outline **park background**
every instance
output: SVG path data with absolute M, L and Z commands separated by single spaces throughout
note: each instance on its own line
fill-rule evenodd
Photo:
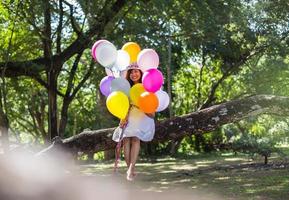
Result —
M 116 0 L 85 0 L 65 1 L 7 0 L 0 3 L 0 121 L 2 148 L 4 152 L 19 148 L 36 147 L 39 151 L 54 143 L 65 146 L 78 156 L 79 163 L 84 165 L 83 173 L 110 174 L 112 167 L 115 143 L 111 142 L 111 133 L 120 121 L 108 113 L 105 103 L 105 97 L 99 92 L 99 82 L 106 75 L 104 68 L 95 62 L 92 58 L 90 50 L 95 41 L 106 38 L 119 48 L 128 41 L 136 42 L 143 48 L 152 48 L 157 52 L 160 58 L 159 70 L 163 73 L 165 80 L 163 87 L 170 95 L 171 103 L 166 110 L 156 114 L 156 137 L 152 142 L 142 144 L 140 167 L 139 183 L 153 183 L 154 189 L 162 191 L 177 187 L 184 187 L 192 190 L 207 189 L 223 195 L 229 199 L 287 199 L 289 192 L 288 170 L 289 98 L 289 2 L 285 0 L 181 0 Z

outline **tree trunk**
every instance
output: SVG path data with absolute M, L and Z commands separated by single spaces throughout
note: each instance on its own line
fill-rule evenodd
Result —
M 87 163 L 93 163 L 94 161 L 94 152 L 91 152 L 87 154 Z
M 41 18 L 43 22 L 37 31 L 36 35 L 40 35 L 42 42 L 44 55 L 31 60 L 28 59 L 23 61 L 5 62 L 0 62 L 0 72 L 6 75 L 4 77 L 28 76 L 36 80 L 47 88 L 48 92 L 48 137 L 50 140 L 59 135 L 57 115 L 57 97 L 56 93 L 57 89 L 57 78 L 63 64 L 69 60 L 75 55 L 87 49 L 96 38 L 101 38 L 106 30 L 109 24 L 115 23 L 116 17 L 125 8 L 129 1 L 119 0 L 107 4 L 106 9 L 101 9 L 101 13 L 92 13 L 91 18 L 97 18 L 97 20 L 93 20 L 89 25 L 88 29 L 84 30 L 78 27 L 73 15 L 75 6 L 66 1 L 59 1 L 59 24 L 57 25 L 58 16 L 56 19 L 54 13 L 58 11 L 54 5 L 54 1 L 43 0 L 37 3 L 37 7 L 39 7 L 39 13 L 42 13 Z M 68 27 L 72 27 L 74 33 L 75 39 L 68 43 L 64 40 L 60 38 L 64 29 Z M 67 5 L 71 10 L 71 24 L 65 20 L 63 11 L 63 3 L 67 4 L 64 9 L 67 10 Z M 63 137 L 65 126 L 67 120 L 67 116 L 64 116 L 60 131 Z M 40 74 L 45 71 L 46 72 L 47 78 L 47 82 L 40 79 Z M 55 26 L 57 26 L 56 32 L 55 31 Z M 57 54 L 53 55 L 54 51 Z M 63 23 L 65 21 L 65 27 Z
M 151 156 L 153 153 L 153 149 L 152 151 L 153 147 L 152 143 L 146 143 L 143 145 L 145 150 L 145 155 L 147 156 Z
M 110 160 L 115 158 L 115 149 L 111 149 L 104 151 L 104 160 Z
M 52 59 L 53 55 L 52 46 L 52 38 L 51 15 L 51 6 L 49 1 L 43 0 L 42 0 L 43 6 L 44 25 L 44 29 L 43 33 L 44 37 L 42 39 L 44 54 L 44 58 L 47 59 L 46 68 L 47 77 L 48 91 L 48 136 L 51 140 L 51 142 L 54 137 L 58 136 L 57 115 L 57 93 L 56 95 L 57 87 L 57 81 L 58 73 L 60 65 L 56 66 L 56 60 Z
M 60 134 L 58 134 L 57 115 L 57 96 L 56 92 L 57 84 L 57 77 L 53 69 L 48 74 L 49 89 L 48 90 L 48 103 L 49 101 L 48 108 L 48 116 L 49 120 L 48 127 L 48 134 L 51 141 L 53 141 L 51 140 Z
M 201 152 L 201 139 L 199 134 L 196 134 L 195 137 L 195 145 L 194 149 L 198 152 Z
M 268 163 L 268 156 L 266 154 L 264 157 L 264 164 L 267 165 Z
M 171 75 L 171 38 L 170 27 L 167 28 L 169 28 L 169 32 L 168 47 L 168 57 L 167 74 L 167 87 L 168 93 L 170 100 L 168 108 L 169 112 L 170 119 L 171 118 L 173 117 L 172 102 L 172 92 Z
M 175 140 L 172 140 L 170 144 L 171 145 L 170 148 L 170 155 L 172 156 L 176 155 L 177 152 L 183 139 L 184 138 L 179 138 Z
M 59 136 L 62 138 L 64 138 L 65 130 L 67 124 L 68 116 L 68 109 L 71 102 L 72 101 L 65 97 L 64 96 L 63 105 L 61 111 L 61 118 L 59 126 Z
M 8 119 L 6 115 L 0 107 L 0 126 L 1 140 L 1 144 L 4 152 L 5 151 L 8 149 L 9 145 L 9 134 L 8 136 L 9 123 Z
M 245 99 L 235 100 L 210 107 L 196 112 L 190 113 L 186 115 L 175 117 L 171 119 L 164 120 L 156 124 L 156 131 L 154 139 L 152 142 L 162 142 L 170 140 L 175 140 L 182 137 L 196 133 L 200 134 L 212 131 L 225 124 L 236 122 L 250 116 L 254 116 L 265 113 L 268 114 L 272 114 L 282 116 L 288 116 L 289 110 L 288 106 L 289 104 L 289 97 L 285 97 L 269 95 L 256 95 Z M 108 129 L 104 129 L 93 131 L 85 131 L 75 136 L 66 139 L 62 141 L 62 146 L 75 153 L 78 152 L 97 152 L 115 148 L 116 144 L 111 138 L 112 137 L 112 133 L 115 128 L 110 128 Z

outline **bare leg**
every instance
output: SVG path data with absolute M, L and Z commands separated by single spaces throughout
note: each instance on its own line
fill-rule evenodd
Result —
M 123 148 L 125 161 L 127 165 L 128 169 L 130 164 L 130 159 L 131 143 L 131 138 L 123 138 Z
M 131 144 L 130 159 L 130 163 L 129 168 L 127 172 L 127 179 L 129 180 L 133 180 L 133 177 L 136 175 L 135 170 L 135 166 L 138 156 L 140 149 L 140 141 L 137 137 L 133 137 L 132 139 L 131 137 Z

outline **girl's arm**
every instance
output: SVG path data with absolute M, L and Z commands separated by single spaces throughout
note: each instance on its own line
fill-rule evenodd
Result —
M 151 118 L 154 118 L 155 117 L 155 113 L 146 113 L 147 116 Z
M 120 128 L 124 128 L 127 124 L 127 122 L 128 122 L 126 118 L 121 120 L 120 121 L 119 126 Z
M 128 112 L 125 118 L 119 121 L 121 122 L 119 124 L 120 128 L 124 128 L 127 124 L 128 123 L 128 119 L 129 113 L 132 107 L 131 104 L 128 111 Z
M 148 117 L 153 118 L 155 117 L 155 113 L 145 113 Z M 131 108 L 133 106 L 139 109 L 139 107 L 135 105 L 131 104 Z

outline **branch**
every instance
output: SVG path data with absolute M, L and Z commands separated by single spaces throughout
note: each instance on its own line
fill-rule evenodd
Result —
M 207 99 L 206 100 L 200 108 L 201 109 L 207 108 L 215 99 L 215 94 L 217 89 L 222 82 L 234 72 L 235 72 L 241 69 L 239 68 L 253 57 L 259 54 L 260 54 L 266 50 L 267 46 L 268 45 L 264 45 L 262 46 L 256 47 L 255 49 L 251 50 L 249 50 L 241 55 L 240 54 L 239 60 L 236 61 L 238 62 L 229 63 L 227 64 L 229 67 L 218 81 L 212 85 L 210 92 Z
M 84 76 L 82 80 L 80 82 L 76 87 L 71 95 L 72 100 L 83 85 L 85 82 L 90 76 L 92 72 L 94 64 L 92 63 L 94 63 L 93 60 L 92 60 L 90 64 L 89 70 L 88 71 Z
M 119 0 L 114 3 L 111 11 L 103 13 L 102 14 L 91 28 L 83 34 L 82 34 L 64 50 L 59 54 L 53 55 L 50 60 L 42 57 L 32 60 L 25 61 L 9 62 L 7 63 L 7 67 L 5 73 L 5 77 L 13 77 L 25 75 L 26 76 L 31 76 L 31 74 L 35 74 L 46 70 L 45 66 L 49 66 L 51 62 L 52 63 L 63 63 L 70 59 L 71 57 L 80 52 L 85 50 L 89 45 L 92 41 L 95 36 L 99 37 L 104 31 L 107 25 L 110 22 L 114 20 L 114 18 L 125 5 L 127 1 L 123 0 Z M 3 70 L 6 63 L 0 62 L 0 74 Z
M 0 69 L 1 73 L 5 68 L 5 77 L 14 77 L 26 75 L 24 76 L 31 76 L 32 74 L 36 74 L 45 71 L 46 69 L 45 65 L 49 62 L 47 61 L 49 60 L 43 58 L 31 60 L 25 61 L 23 61 L 7 62 L 7 66 L 5 62 L 0 62 Z M 6 69 L 5 67 L 6 65 Z
M 50 60 L 52 56 L 52 47 L 51 30 L 51 12 L 50 5 L 49 1 L 43 0 L 44 12 L 44 36 L 43 40 L 44 52 L 44 57 Z
M 78 65 L 83 52 L 80 53 L 76 56 L 78 57 L 76 57 L 71 69 L 69 78 L 67 86 L 67 88 L 65 96 L 69 96 L 71 91 L 73 87 L 73 80 L 75 76 Z
M 63 0 L 59 0 L 59 23 L 57 28 L 57 32 L 56 47 L 57 45 L 56 49 L 57 48 L 56 52 L 59 53 L 61 52 L 61 34 L 63 26 L 63 13 L 64 15 L 63 6 Z
M 38 75 L 32 74 L 34 75 L 30 75 L 31 77 L 32 78 L 37 81 L 37 82 L 48 90 L 49 87 L 47 82 L 46 82 L 37 74 Z M 62 97 L 66 96 L 62 93 L 56 88 L 55 87 L 56 93 L 56 94 Z
M 206 100 L 199 109 L 203 109 L 208 107 L 215 99 L 215 93 L 219 85 L 229 76 L 230 76 L 230 75 L 232 71 L 230 67 L 225 73 L 224 72 L 222 76 L 216 83 L 215 82 L 212 86 L 209 94 L 207 99 Z
M 203 71 L 205 67 L 206 62 L 205 57 L 204 50 L 202 50 L 202 65 L 200 71 L 199 78 L 199 82 L 197 90 L 198 91 L 197 96 L 198 97 L 197 100 L 197 108 L 200 108 L 201 94 L 201 89 L 203 78 Z
M 79 36 L 82 34 L 81 29 L 78 24 L 77 24 L 75 19 L 73 15 L 73 5 L 67 2 L 68 1 L 63 1 L 68 7 L 69 5 L 70 11 L 70 17 L 71 25 L 74 31 Z
M 256 95 L 243 99 L 230 101 L 219 105 L 215 105 L 205 109 L 185 115 L 161 121 L 156 124 L 156 133 L 153 142 L 161 142 L 171 140 L 175 140 L 186 135 L 189 133 L 198 134 L 210 132 L 225 124 L 237 122 L 250 116 L 255 116 L 261 114 L 268 114 L 288 116 L 289 110 L 288 106 L 289 104 L 289 97 L 266 95 Z M 97 152 L 114 148 L 116 144 L 111 138 L 114 128 L 107 129 L 104 129 L 92 131 L 85 131 L 75 136 L 63 140 L 62 145 L 72 152 L 83 152 L 87 153 L 92 152 Z
M 126 1 L 124 0 L 117 0 L 112 7 L 112 9 L 110 13 L 106 12 L 101 15 L 96 21 L 94 25 L 86 32 L 83 34 L 79 35 L 79 37 L 68 47 L 60 54 L 60 58 L 64 61 L 68 60 L 71 57 L 77 53 L 82 51 L 88 47 L 91 42 L 93 37 L 97 36 L 98 38 L 104 31 L 108 23 L 114 20 L 114 18 L 125 5 Z

